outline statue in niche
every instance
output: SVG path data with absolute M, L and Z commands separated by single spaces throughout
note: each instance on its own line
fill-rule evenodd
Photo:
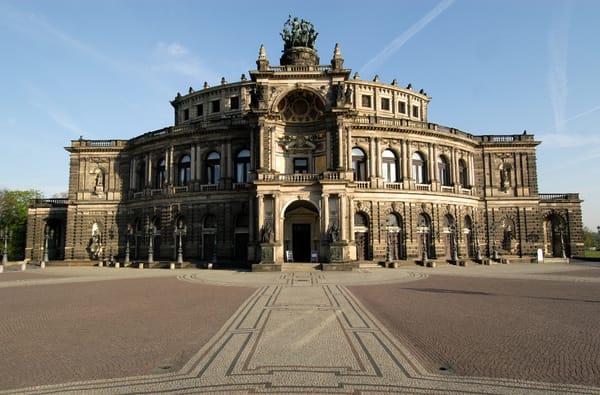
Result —
M 95 173 L 94 188 L 94 193 L 97 194 L 102 194 L 104 191 L 104 174 L 102 170 L 100 169 L 96 169 Z
M 261 230 L 261 242 L 264 243 L 272 243 L 274 240 L 274 236 L 273 229 L 270 222 L 268 220 L 263 226 Z
M 328 238 L 330 242 L 338 242 L 340 239 L 339 233 L 339 229 L 336 222 L 332 222 L 334 223 L 330 224 L 329 228 L 327 232 L 328 234 Z
M 99 259 L 101 256 L 102 258 L 103 250 L 101 232 L 99 227 L 97 223 L 92 224 L 92 235 L 88 243 L 87 250 L 90 258 L 95 259 Z
M 511 187 L 510 174 L 511 170 L 510 165 L 506 164 L 503 162 L 500 168 L 500 184 L 501 190 L 506 191 Z
M 345 104 L 352 104 L 352 97 L 353 93 L 352 88 L 351 86 L 347 86 L 344 96 L 345 100 Z

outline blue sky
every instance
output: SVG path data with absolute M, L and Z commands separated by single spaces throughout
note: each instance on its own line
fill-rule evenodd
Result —
M 539 190 L 544 193 L 578 192 L 583 200 L 584 225 L 595 230 L 600 223 L 600 136 L 596 130 L 600 124 L 600 53 L 598 49 L 600 2 L 595 0 L 524 0 L 514 1 L 470 0 L 376 1 L 366 2 L 326 1 L 278 2 L 271 1 L 235 2 L 111 0 L 67 1 L 0 0 L 1 93 L 0 98 L 0 189 L 38 189 L 49 196 L 68 190 L 68 153 L 62 148 L 81 135 L 91 139 L 126 139 L 173 124 L 171 101 L 178 91 L 184 93 L 191 86 L 199 90 L 205 81 L 215 86 L 223 76 L 229 81 L 238 81 L 242 73 L 254 68 L 260 44 L 264 44 L 271 64 L 277 64 L 284 44 L 279 35 L 289 14 L 312 21 L 318 31 L 317 46 L 322 63 L 329 63 L 336 42 L 340 44 L 346 67 L 359 72 L 362 79 L 372 79 L 377 73 L 383 82 L 398 79 L 399 84 L 425 90 L 433 98 L 429 108 L 429 121 L 477 134 L 521 133 L 525 129 L 543 143 L 538 148 Z

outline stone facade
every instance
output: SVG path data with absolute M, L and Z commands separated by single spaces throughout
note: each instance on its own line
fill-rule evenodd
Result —
M 330 64 L 320 65 L 315 46 L 299 47 L 287 42 L 279 66 L 270 66 L 265 48 L 261 46 L 256 69 L 232 84 L 223 79 L 220 85 L 177 95 L 172 102 L 176 125 L 127 140 L 74 140 L 66 149 L 70 154 L 69 198 L 35 201 L 30 209 L 26 257 L 39 262 L 47 242 L 50 259 L 90 263 L 108 259 L 110 253 L 123 262 L 128 249 L 130 261 L 175 260 L 181 238 L 184 260 L 228 264 L 268 264 L 278 266 L 288 261 L 303 262 L 314 261 L 352 264 L 360 261 L 451 260 L 500 256 L 534 256 L 539 247 L 549 256 L 577 255 L 583 253 L 581 202 L 577 194 L 539 194 L 537 183 L 536 148 L 539 143 L 532 134 L 478 135 L 427 122 L 429 98 L 425 92 L 378 81 L 365 81 L 345 67 L 340 48 L 336 45 Z

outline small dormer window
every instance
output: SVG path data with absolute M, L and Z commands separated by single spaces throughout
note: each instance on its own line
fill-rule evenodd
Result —
M 389 111 L 390 109 L 390 99 L 388 98 L 382 98 L 381 101 L 381 110 Z
M 239 99 L 240 98 L 236 96 L 230 98 L 230 108 L 231 110 L 235 110 L 239 109 L 240 104 Z
M 215 113 L 220 112 L 220 100 L 213 100 L 211 103 L 212 107 L 212 111 L 210 112 Z
M 361 103 L 362 107 L 369 108 L 373 107 L 372 106 L 371 101 L 372 103 L 372 97 L 369 95 L 362 95 L 361 98 Z
M 402 114 L 407 114 L 407 107 L 406 102 L 402 101 L 399 101 L 398 104 L 398 112 Z
M 417 105 L 413 105 L 412 108 L 412 116 L 416 118 L 419 118 L 419 106 Z

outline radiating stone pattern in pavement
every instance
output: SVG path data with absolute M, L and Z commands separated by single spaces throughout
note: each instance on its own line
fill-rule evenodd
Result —
M 441 340 L 430 337 L 445 331 L 443 311 L 450 311 L 476 328 L 476 316 L 469 318 L 470 303 L 475 306 L 474 312 L 480 312 L 477 300 L 486 300 L 491 292 L 498 297 L 486 313 L 494 319 L 494 309 L 508 297 L 499 317 L 513 306 L 520 307 L 500 283 L 515 279 L 499 280 L 475 277 L 477 270 L 460 272 L 474 274 L 461 287 L 452 286 L 453 278 L 445 270 L 422 272 L 396 270 L 376 273 L 364 272 L 357 276 L 332 273 L 288 273 L 244 278 L 257 280 L 261 285 L 241 306 L 204 346 L 191 355 L 180 369 L 161 374 L 142 374 L 138 376 L 84 381 L 9 390 L 1 393 L 19 394 L 92 393 L 340 393 L 350 394 L 389 393 L 423 394 L 466 393 L 489 394 L 600 394 L 600 388 L 596 386 L 540 382 L 534 380 L 459 374 L 449 360 L 436 359 L 435 346 Z M 236 282 L 241 277 L 222 273 L 205 275 L 201 272 L 185 272 L 178 277 L 202 289 L 206 288 L 206 278 L 211 277 L 219 283 Z M 438 327 L 432 331 L 423 331 L 423 339 L 420 343 L 398 330 L 397 323 L 416 321 L 415 328 Z M 570 284 L 570 276 L 564 276 L 552 293 L 564 299 L 564 284 Z M 360 283 L 360 277 L 371 286 L 351 288 L 366 304 L 361 303 L 343 282 Z M 372 299 L 387 299 L 394 308 L 388 311 L 372 303 Z M 435 294 L 439 305 L 415 302 Z M 551 287 L 553 282 L 545 279 L 534 281 Z M 490 331 L 492 342 L 504 340 Z M 394 285 L 375 284 L 377 278 Z M 471 288 L 470 284 L 480 284 L 485 290 Z M 495 363 L 493 354 L 482 360 Z M 463 334 L 450 331 L 446 336 L 459 336 Z M 527 288 L 531 281 L 524 281 L 521 288 Z M 598 285 L 597 281 L 589 281 L 589 286 Z M 140 280 L 122 280 L 124 284 Z M 413 308 L 402 310 L 400 304 Z M 508 276 L 519 275 L 506 270 Z M 452 297 L 463 297 L 460 303 Z M 228 287 L 234 294 L 237 287 Z M 506 339 L 521 339 L 517 335 Z M 440 372 L 439 366 L 449 369 Z M 191 349 L 198 346 L 190 342 Z M 441 361 L 447 365 L 436 366 Z

